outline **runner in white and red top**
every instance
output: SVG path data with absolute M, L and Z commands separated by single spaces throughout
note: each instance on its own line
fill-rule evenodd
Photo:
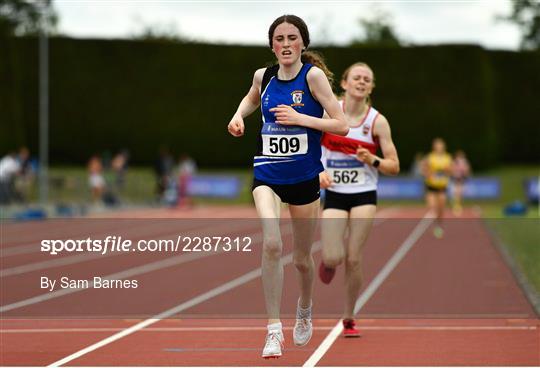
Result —
M 370 67 L 364 63 L 354 63 L 343 73 L 341 86 L 345 92 L 342 101 L 342 107 L 350 129 L 348 135 L 343 137 L 325 133 L 322 139 L 323 152 L 321 159 L 326 170 L 319 175 L 321 185 L 326 191 L 321 229 L 322 241 L 322 262 L 319 268 L 319 276 L 324 283 L 330 283 L 339 264 L 345 263 L 345 288 L 346 292 L 343 324 L 345 337 L 355 337 L 360 335 L 354 324 L 354 307 L 362 285 L 361 251 L 371 228 L 376 211 L 378 171 L 388 175 L 397 175 L 399 171 L 399 162 L 397 152 L 391 137 L 388 120 L 370 105 L 370 95 L 374 87 L 374 76 Z M 382 150 L 383 158 L 376 156 L 378 148 Z M 344 238 L 348 227 L 348 239 Z
M 373 136 L 373 129 L 379 114 L 377 110 L 371 106 L 366 106 L 367 111 L 361 120 L 349 125 L 349 133 L 346 137 L 329 134 L 323 135 L 322 143 L 323 151 L 323 165 L 333 182 L 333 184 L 329 191 L 337 193 L 343 193 L 347 194 L 356 193 L 363 193 L 377 190 L 378 172 L 376 168 L 360 161 L 356 158 L 356 152 L 359 146 L 366 148 L 371 154 L 375 155 L 379 146 L 378 142 Z M 340 102 L 345 111 L 343 100 Z

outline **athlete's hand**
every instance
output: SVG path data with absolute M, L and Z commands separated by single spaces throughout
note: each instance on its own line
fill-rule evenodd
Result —
M 359 147 L 356 152 L 356 158 L 363 163 L 371 165 L 374 160 L 373 159 L 372 155 L 367 148 Z
M 270 112 L 274 113 L 276 119 L 276 123 L 284 125 L 300 125 L 301 114 L 288 105 L 281 104 L 276 107 L 269 109 Z
M 332 186 L 333 185 L 333 181 L 329 174 L 325 171 L 319 173 L 320 186 L 322 189 L 326 189 Z
M 235 115 L 232 119 L 228 125 L 228 129 L 229 133 L 235 137 L 239 137 L 243 135 L 244 133 L 244 124 L 243 120 L 241 116 Z

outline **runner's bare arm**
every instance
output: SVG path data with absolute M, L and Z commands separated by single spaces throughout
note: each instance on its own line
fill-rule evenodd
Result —
M 257 70 L 254 74 L 252 85 L 246 96 L 241 101 L 236 112 L 228 125 L 228 130 L 230 134 L 236 137 L 243 136 L 245 128 L 243 119 L 248 116 L 256 110 L 260 104 L 260 89 L 265 68 Z
M 347 135 L 349 128 L 343 112 L 336 98 L 333 93 L 327 78 L 323 71 L 316 67 L 312 67 L 307 75 L 307 80 L 312 94 L 319 102 L 327 113 L 329 118 L 318 118 L 299 113 L 290 106 L 286 105 L 280 105 L 269 110 L 276 115 L 276 122 L 285 125 L 298 125 L 314 129 L 339 135 Z
M 388 121 L 383 115 L 378 115 L 374 129 L 374 136 L 378 138 L 384 159 L 370 153 L 366 148 L 359 148 L 357 151 L 357 158 L 361 161 L 372 166 L 376 159 L 380 161 L 378 168 L 379 171 L 386 175 L 397 175 L 400 170 L 400 166 L 396 148 L 392 140 L 390 127 Z

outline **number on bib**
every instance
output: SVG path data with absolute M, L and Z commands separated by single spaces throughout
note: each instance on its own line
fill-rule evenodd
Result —
M 263 155 L 270 156 L 287 156 L 299 154 L 306 154 L 308 149 L 307 134 L 289 135 L 262 134 L 263 146 Z
M 360 185 L 365 183 L 365 172 L 360 168 L 354 168 L 356 169 L 350 168 L 352 169 L 331 169 L 332 175 L 332 179 L 335 184 L 350 185 Z

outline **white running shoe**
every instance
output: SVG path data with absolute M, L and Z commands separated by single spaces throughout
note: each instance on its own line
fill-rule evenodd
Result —
M 311 312 L 312 308 L 310 307 L 307 309 L 301 309 L 300 306 L 297 306 L 297 310 L 296 321 L 293 331 L 293 336 L 294 344 L 298 346 L 303 346 L 307 344 L 311 339 L 313 330 L 312 325 Z
M 262 355 L 263 359 L 279 358 L 282 354 L 284 339 L 283 335 L 280 329 L 276 331 L 268 331 L 265 344 Z

